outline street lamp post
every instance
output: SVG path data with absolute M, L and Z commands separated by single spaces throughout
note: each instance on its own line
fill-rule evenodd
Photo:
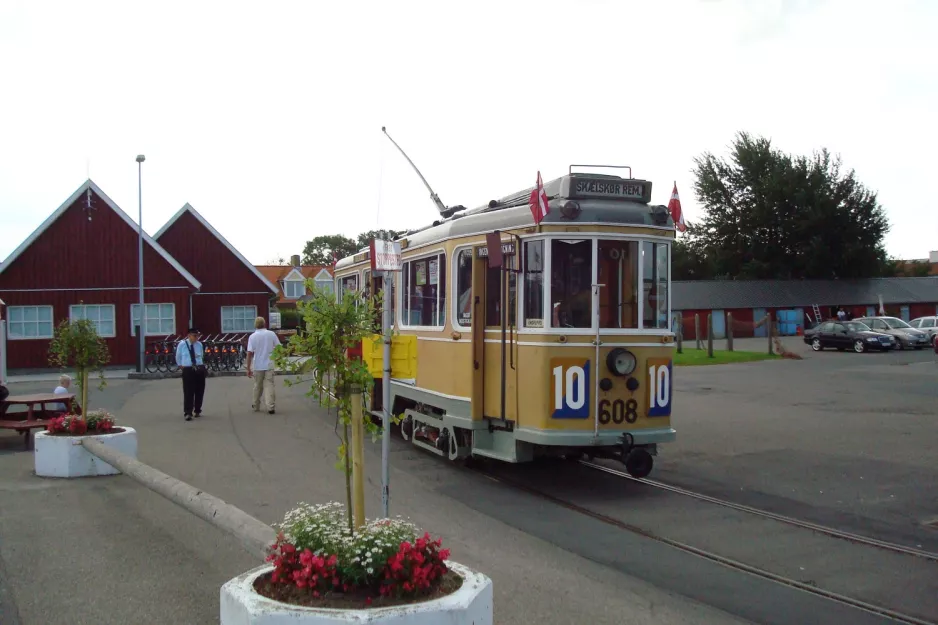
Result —
M 138 204 L 139 208 L 138 229 L 138 269 L 139 291 L 139 321 L 137 327 L 138 351 L 138 373 L 142 373 L 145 366 L 144 358 L 145 348 L 145 322 L 146 318 L 145 314 L 144 293 L 143 262 L 143 240 L 142 217 L 142 164 L 145 160 L 145 156 L 141 154 L 135 158 L 138 165 Z

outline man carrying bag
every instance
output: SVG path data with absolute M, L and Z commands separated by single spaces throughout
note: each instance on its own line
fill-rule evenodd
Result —
M 204 351 L 202 343 L 198 339 L 198 330 L 190 327 L 187 339 L 180 342 L 176 351 L 176 363 L 182 368 L 182 376 L 184 400 L 184 417 L 187 422 L 193 419 L 193 409 L 195 418 L 201 417 L 202 406 L 207 370 L 204 364 Z

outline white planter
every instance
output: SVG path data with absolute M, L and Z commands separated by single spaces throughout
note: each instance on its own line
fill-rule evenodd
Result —
M 387 625 L 493 625 L 493 590 L 491 580 L 485 575 L 472 571 L 461 565 L 447 561 L 447 567 L 464 579 L 458 591 L 444 597 L 421 603 L 363 610 L 344 610 L 295 606 L 266 598 L 255 591 L 253 585 L 257 578 L 273 570 L 273 565 L 260 566 L 229 581 L 221 588 L 220 607 L 220 625 L 330 625 L 356 623 L 373 623 Z
M 38 476 L 69 478 L 120 474 L 118 470 L 89 452 L 81 443 L 82 439 L 95 438 L 107 446 L 136 459 L 137 455 L 137 434 L 135 429 L 125 426 L 116 426 L 123 428 L 123 432 L 85 436 L 73 436 L 51 435 L 45 431 L 35 434 L 34 453 L 35 471 Z

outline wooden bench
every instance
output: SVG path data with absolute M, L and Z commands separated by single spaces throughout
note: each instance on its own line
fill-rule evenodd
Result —
M 62 403 L 69 405 L 75 396 L 74 394 L 62 394 L 44 393 L 42 394 L 22 395 L 18 396 L 10 395 L 0 403 L 0 429 L 11 429 L 24 435 L 24 443 L 27 450 L 31 449 L 33 441 L 32 430 L 46 427 L 48 419 L 36 418 L 36 404 L 40 407 L 39 411 L 44 417 L 47 411 L 46 405 Z M 8 418 L 13 416 L 24 415 L 21 412 L 17 413 L 7 414 L 9 407 L 15 405 L 26 405 L 25 419 Z
M 40 420 L 0 420 L 0 429 L 14 429 L 19 434 L 24 434 L 24 447 L 28 450 L 32 450 L 33 442 L 32 430 L 39 428 L 47 428 L 48 420 L 38 419 Z

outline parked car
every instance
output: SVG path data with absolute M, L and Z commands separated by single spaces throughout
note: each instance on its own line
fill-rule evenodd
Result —
M 914 328 L 901 319 L 887 316 L 877 316 L 859 318 L 854 320 L 868 325 L 873 331 L 892 335 L 897 340 L 897 349 L 921 349 L 931 345 L 931 341 L 926 333 Z
M 854 320 L 852 321 L 827 321 L 804 332 L 804 341 L 811 346 L 814 351 L 820 351 L 826 347 L 831 347 L 842 351 L 848 349 L 861 353 L 868 350 L 888 351 L 896 347 L 896 341 L 891 335 L 874 331 L 864 323 Z
M 909 325 L 928 334 L 930 341 L 934 344 L 935 340 L 938 335 L 938 316 L 926 316 L 914 319 L 909 322 Z

